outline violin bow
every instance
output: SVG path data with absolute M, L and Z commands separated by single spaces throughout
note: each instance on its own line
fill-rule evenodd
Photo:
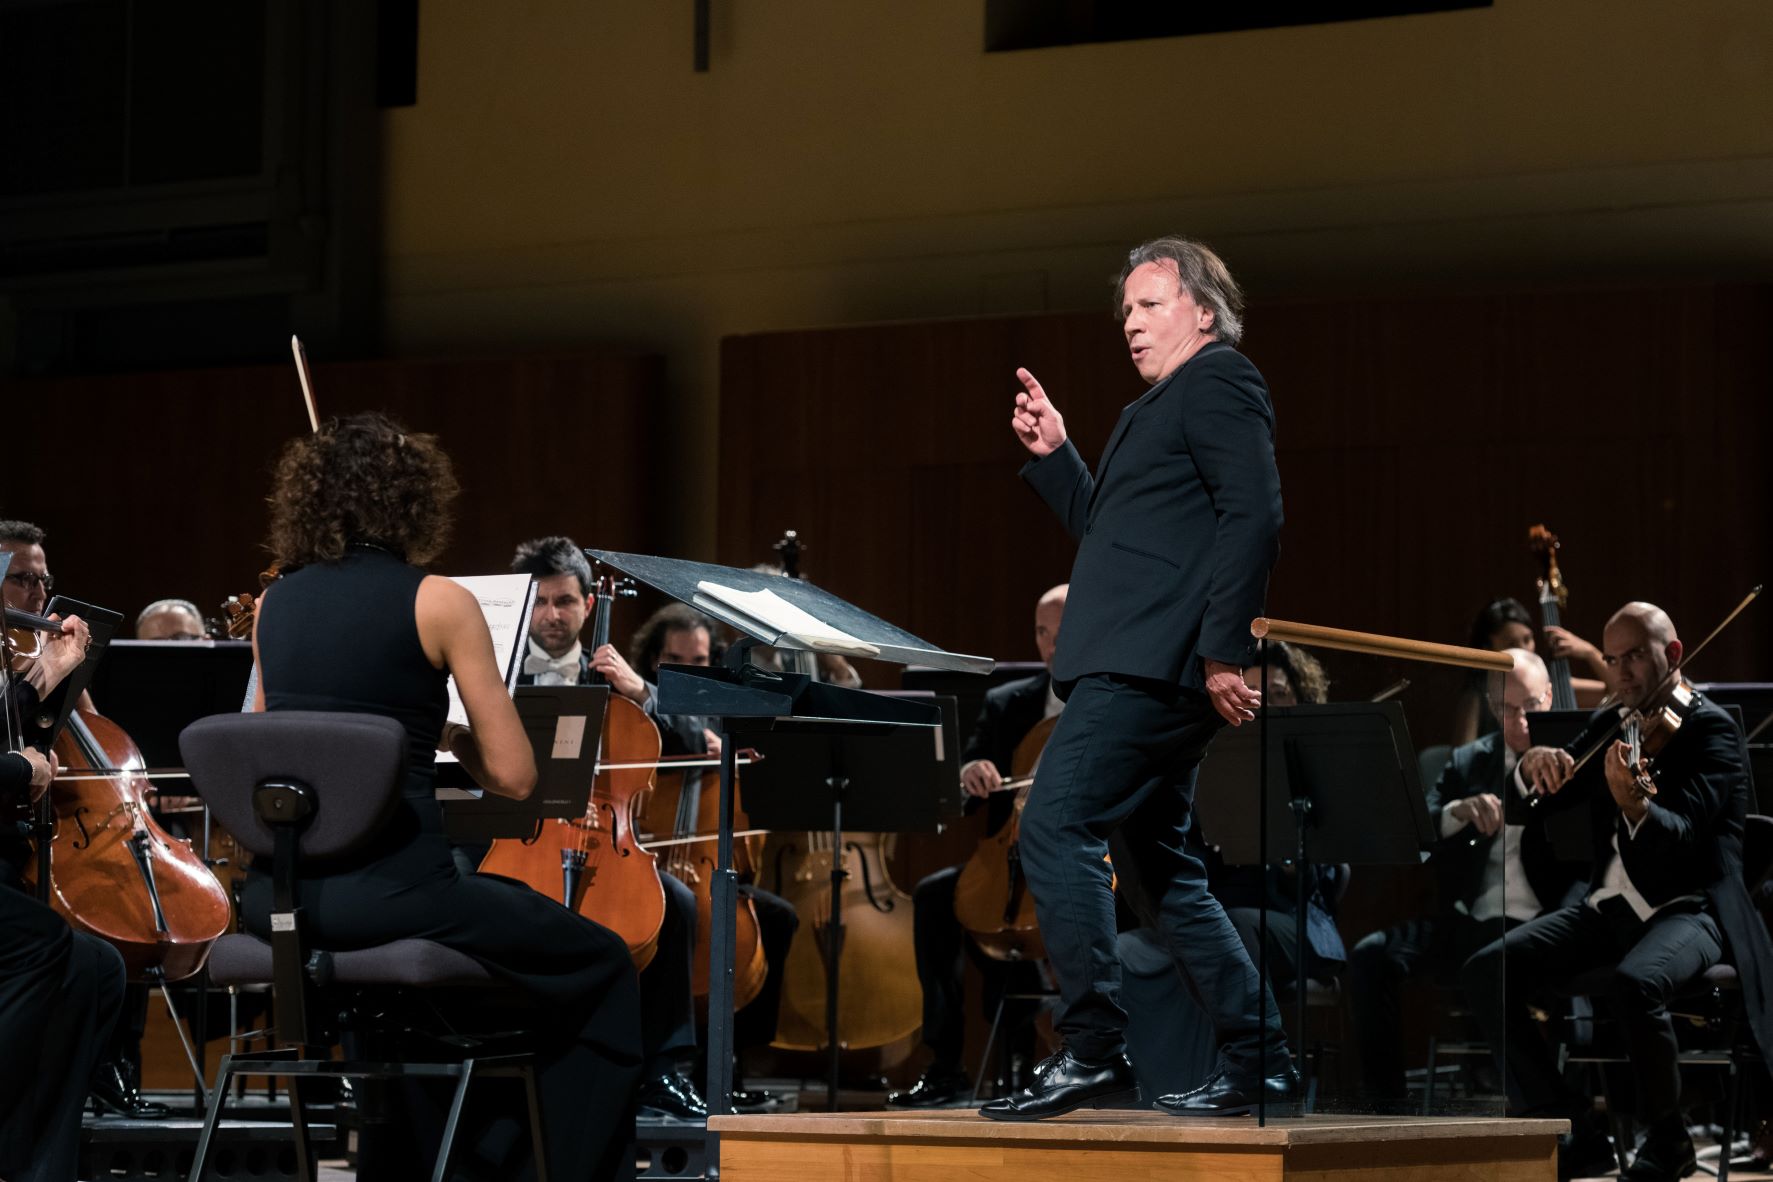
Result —
M 319 430 L 317 405 L 312 386 L 311 375 L 303 344 L 298 336 L 291 334 L 291 349 L 312 431 L 317 434 Z

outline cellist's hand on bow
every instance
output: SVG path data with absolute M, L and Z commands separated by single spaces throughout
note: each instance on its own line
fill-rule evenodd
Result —
M 1255 718 L 1255 713 L 1262 705 L 1261 693 L 1244 682 L 1241 667 L 1203 657 L 1205 676 L 1205 689 L 1215 708 L 1231 725 L 1236 726 Z
M 720 735 L 711 729 L 704 727 L 703 732 L 705 744 L 705 754 L 710 758 L 718 759 L 722 756 L 723 747 Z
M 1041 385 L 1027 368 L 1019 368 L 1015 374 L 1025 389 L 1015 396 L 1015 409 L 1012 415 L 1012 427 L 1023 446 L 1035 456 L 1044 457 L 1063 445 L 1067 437 L 1062 416 L 1048 399 Z
M 981 798 L 988 796 L 1002 784 L 1002 776 L 996 766 L 989 759 L 976 759 L 963 766 L 960 776 L 962 789 L 969 796 Z
M 1551 747 L 1533 747 L 1523 754 L 1518 770 L 1522 781 L 1530 791 L 1536 794 L 1555 794 L 1565 785 L 1574 773 L 1574 759 L 1562 749 Z
M 44 636 L 40 654 L 23 672 L 25 679 L 36 691 L 40 698 L 46 696 L 84 660 L 90 640 L 90 633 L 86 624 L 76 616 L 71 615 L 64 620 L 58 620 L 62 627 L 60 635 Z
M 616 692 L 638 704 L 644 703 L 649 695 L 645 680 L 634 670 L 613 645 L 604 644 L 591 654 L 590 667 L 607 679 Z
M 45 753 L 27 745 L 20 752 L 31 766 L 30 799 L 33 803 L 40 799 L 53 780 L 59 768 L 57 759 L 53 752 Z

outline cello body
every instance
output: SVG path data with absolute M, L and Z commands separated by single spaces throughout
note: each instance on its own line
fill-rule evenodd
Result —
M 718 832 L 718 792 L 700 767 L 674 771 L 666 760 L 656 777 L 656 786 L 647 799 L 639 826 L 645 834 L 658 837 L 680 837 Z M 697 903 L 696 943 L 692 964 L 692 993 L 705 1010 L 710 992 L 710 966 L 713 923 L 711 891 L 717 866 L 717 842 L 708 840 L 673 846 L 663 855 L 662 868 L 690 888 Z M 768 972 L 754 903 L 748 896 L 737 897 L 734 951 L 734 1010 L 745 1008 L 761 991 Z M 748 838 L 734 841 L 733 868 L 742 878 L 753 873 Z M 751 827 L 736 799 L 738 785 L 735 780 L 734 828 L 745 829 Z
M 1013 813 L 998 832 L 982 839 L 962 868 L 955 889 L 954 912 L 957 919 L 985 954 L 997 960 L 1038 960 L 1047 957 L 1035 914 L 1035 902 L 1021 867 L 1018 842 L 1021 812 L 1029 787 L 1019 789 Z M 1043 719 L 1019 743 L 1012 757 L 1012 779 L 1030 775 L 1058 720 L 1056 716 Z
M 232 907 L 229 893 L 188 840 L 171 836 L 154 820 L 147 803 L 148 781 L 126 774 L 146 768 L 139 750 L 121 728 L 101 715 L 77 710 L 53 747 L 63 771 L 126 773 L 115 776 L 53 782 L 50 791 L 55 822 L 50 851 L 49 904 L 75 928 L 106 941 L 121 954 L 130 980 L 141 981 L 157 976 L 169 982 L 191 977 L 202 968 L 212 944 L 232 926 Z M 25 877 L 34 884 L 37 866 L 33 859 Z
M 494 839 L 478 871 L 518 880 L 623 937 L 637 971 L 644 969 L 656 953 L 666 904 L 655 855 L 636 844 L 637 801 L 653 782 L 651 769 L 599 769 L 583 818 L 543 820 L 532 837 Z M 638 705 L 612 694 L 605 720 L 598 763 L 654 763 L 660 754 L 659 731 Z
M 838 1041 L 841 1050 L 882 1048 L 882 1066 L 891 1066 L 910 1054 L 922 1020 L 922 991 L 916 976 L 911 898 L 892 883 L 885 869 L 882 844 L 887 834 L 846 833 L 840 863 L 846 874 L 842 890 L 843 937 L 840 945 Z M 832 908 L 830 874 L 837 860 L 829 833 L 813 832 L 772 839 L 775 891 L 794 905 L 802 920 L 785 963 L 776 1047 L 805 1050 L 828 1048 L 826 1016 L 828 940 Z

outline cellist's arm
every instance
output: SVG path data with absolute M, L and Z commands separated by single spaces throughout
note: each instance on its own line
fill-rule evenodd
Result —
M 498 669 L 491 638 L 477 600 L 466 589 L 446 578 L 431 575 L 422 581 L 415 605 L 420 642 L 432 663 L 451 672 L 469 720 L 469 730 L 456 729 L 450 740 L 450 750 L 484 789 L 497 795 L 518 799 L 526 799 L 536 786 L 537 774 L 532 748 Z

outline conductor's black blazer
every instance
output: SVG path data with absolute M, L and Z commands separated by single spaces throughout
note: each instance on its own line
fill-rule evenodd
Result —
M 1213 341 L 1123 411 L 1093 475 L 1071 442 L 1026 464 L 1021 474 L 1056 513 L 1079 544 L 1053 670 L 1063 694 L 1076 679 L 1089 674 L 1122 674 L 1199 688 L 1204 684 L 1200 657 L 1248 666 L 1256 654 L 1249 623 L 1263 612 L 1269 574 L 1277 555 L 1283 508 L 1273 447 L 1274 417 L 1267 385 L 1252 363 L 1228 344 Z

